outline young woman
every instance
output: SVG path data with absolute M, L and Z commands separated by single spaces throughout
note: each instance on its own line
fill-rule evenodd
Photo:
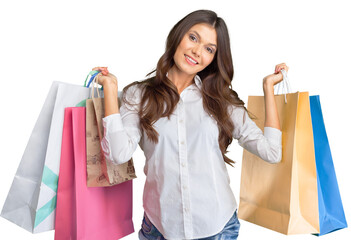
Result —
M 274 97 L 273 86 L 282 80 L 281 69 L 289 70 L 285 63 L 276 65 L 275 72 L 263 79 L 266 112 L 264 134 L 250 118 L 243 102 L 232 88 L 233 68 L 228 30 L 223 19 L 217 16 L 215 12 L 208 10 L 198 10 L 187 15 L 174 26 L 168 35 L 165 52 L 158 62 L 156 69 L 147 75 L 156 74 L 142 81 L 133 82 L 123 89 L 123 99 L 120 109 L 117 102 L 118 83 L 116 77 L 108 71 L 106 67 L 97 67 L 92 69 L 101 71 L 98 76 L 98 83 L 103 85 L 105 101 L 105 117 L 103 121 L 105 132 L 101 145 L 106 159 L 120 165 L 129 160 L 139 144 L 145 155 L 146 159 L 144 170 L 146 177 L 143 197 L 144 217 L 139 234 L 139 239 L 237 239 L 240 225 L 237 216 L 237 204 L 229 183 L 229 178 L 225 163 L 231 165 L 235 162 L 224 155 L 233 138 L 237 139 L 241 146 L 270 163 L 281 162 L 281 131 Z

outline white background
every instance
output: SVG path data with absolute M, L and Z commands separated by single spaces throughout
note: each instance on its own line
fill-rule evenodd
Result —
M 2 88 L 0 99 L 1 108 L 0 139 L 1 157 L 0 180 L 0 207 L 2 208 L 27 142 L 52 82 L 56 80 L 82 85 L 88 72 L 95 66 L 108 66 L 110 71 L 118 77 L 119 90 L 133 81 L 144 79 L 146 74 L 151 71 L 164 51 L 166 37 L 173 25 L 187 14 L 198 9 L 212 9 L 226 21 L 231 39 L 231 48 L 234 64 L 234 74 L 233 87 L 246 103 L 248 95 L 262 95 L 262 78 L 273 72 L 276 64 L 284 62 L 290 67 L 288 75 L 294 91 L 308 91 L 312 94 L 319 94 L 345 212 L 349 223 L 351 223 L 351 196 L 349 188 L 350 180 L 350 121 L 349 94 L 351 42 L 350 31 L 351 14 L 346 1 L 335 0 L 325 1 L 300 0 L 288 1 L 269 0 L 261 1 L 182 1 L 109 1 L 105 0 L 93 1 L 21 1 L 1 1 L 0 27 L 0 60 Z M 145 158 L 139 146 L 133 157 L 138 178 L 134 180 L 133 217 L 135 232 L 122 239 L 135 240 L 141 224 L 143 212 L 142 203 L 142 195 L 145 178 L 143 171 Z M 240 239 L 317 239 L 311 235 L 286 236 L 241 220 Z M 0 239 L 54 239 L 54 231 L 34 235 L 0 217 Z M 226 155 L 237 162 L 235 169 L 228 166 L 232 190 L 239 201 L 242 148 L 234 140 Z M 344 229 L 322 237 L 320 239 L 351 239 L 350 229 Z

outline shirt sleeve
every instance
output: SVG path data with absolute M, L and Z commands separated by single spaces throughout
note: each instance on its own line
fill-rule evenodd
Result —
M 133 85 L 127 90 L 126 95 L 126 99 L 134 105 L 129 105 L 123 101 L 123 96 L 119 99 L 121 99 L 120 113 L 115 113 L 103 118 L 104 136 L 101 142 L 101 146 L 106 160 L 111 162 L 115 164 L 122 164 L 130 160 L 132 156 L 136 149 L 141 137 L 140 118 L 138 112 L 140 100 L 140 91 L 137 87 L 137 85 Z
M 282 155 L 282 134 L 281 130 L 275 128 L 269 127 L 264 127 L 264 134 L 262 131 L 252 120 L 249 116 L 246 110 L 242 107 L 237 107 L 233 106 L 233 109 L 231 115 L 231 119 L 233 120 L 234 126 L 233 134 L 234 138 L 238 140 L 238 144 L 250 152 L 256 155 L 265 161 L 271 163 L 277 163 L 281 161 Z

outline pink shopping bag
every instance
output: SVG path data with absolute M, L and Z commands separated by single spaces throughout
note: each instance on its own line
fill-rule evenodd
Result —
M 65 109 L 61 151 L 61 157 L 57 197 L 57 204 L 55 220 L 55 239 L 60 240 L 65 240 L 69 239 L 74 240 L 94 240 L 98 239 L 111 240 L 119 239 L 134 232 L 134 228 L 132 220 L 132 180 L 124 182 L 120 184 L 108 187 L 87 188 L 86 150 L 85 107 L 71 107 Z

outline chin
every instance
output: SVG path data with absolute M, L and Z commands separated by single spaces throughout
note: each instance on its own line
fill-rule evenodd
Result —
M 181 71 L 190 75 L 196 74 L 198 72 L 203 70 L 201 69 L 200 69 L 198 65 L 196 66 L 191 66 L 186 63 L 183 65 L 185 65 L 182 69 L 181 67 Z

